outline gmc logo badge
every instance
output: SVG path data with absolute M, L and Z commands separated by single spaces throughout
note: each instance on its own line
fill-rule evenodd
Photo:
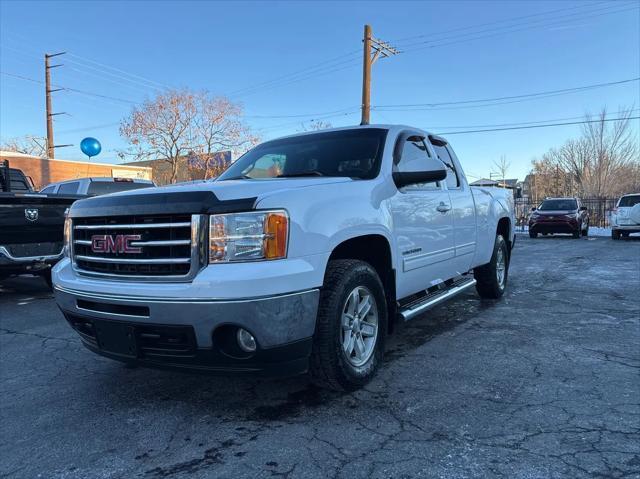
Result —
M 133 234 L 122 234 L 118 235 L 95 235 L 91 237 L 91 250 L 95 253 L 119 253 L 138 254 L 142 252 L 142 248 L 130 246 L 132 241 L 141 241 L 141 235 Z

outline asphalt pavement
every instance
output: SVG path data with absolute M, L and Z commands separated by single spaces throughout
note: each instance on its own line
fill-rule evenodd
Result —
M 241 478 L 245 477 L 326 478 L 471 478 L 640 477 L 640 240 L 613 241 L 607 238 L 541 237 L 535 240 L 519 235 L 511 266 L 508 291 L 500 301 L 482 301 L 472 291 L 403 325 L 389 341 L 386 363 L 366 389 L 344 395 L 317 389 L 304 377 L 281 380 L 212 377 L 138 368 L 130 369 L 85 350 L 63 319 L 42 279 L 22 277 L 0 283 L 0 478 Z

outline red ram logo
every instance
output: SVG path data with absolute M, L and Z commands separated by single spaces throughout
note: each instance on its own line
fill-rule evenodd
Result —
M 91 239 L 91 250 L 95 253 L 119 253 L 138 254 L 142 252 L 142 248 L 132 246 L 131 242 L 141 240 L 141 235 L 133 234 L 121 234 L 117 235 L 94 235 Z

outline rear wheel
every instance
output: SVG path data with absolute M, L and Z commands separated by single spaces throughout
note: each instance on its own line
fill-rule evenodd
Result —
M 312 378 L 320 386 L 336 390 L 355 390 L 366 384 L 374 375 L 383 359 L 384 346 L 388 320 L 384 289 L 381 281 L 373 267 L 365 262 L 357 260 L 335 260 L 328 263 L 324 285 L 321 292 L 310 366 Z
M 611 236 L 613 240 L 619 240 L 620 238 L 620 234 L 621 234 L 619 230 L 613 229 L 612 228 Z
M 484 265 L 474 269 L 474 276 L 477 282 L 476 287 L 478 294 L 483 298 L 497 299 L 503 295 L 506 285 L 508 277 L 509 257 L 509 253 L 506 241 L 501 235 L 497 235 L 495 241 L 493 253 L 490 262 Z
M 587 237 L 589 232 L 589 223 L 587 222 L 585 227 L 582 232 L 583 236 Z
M 538 234 L 539 233 L 534 232 L 530 230 L 529 229 L 529 234 L 530 238 L 537 238 Z
M 581 229 L 578 229 L 572 233 L 573 238 L 580 238 L 581 234 Z

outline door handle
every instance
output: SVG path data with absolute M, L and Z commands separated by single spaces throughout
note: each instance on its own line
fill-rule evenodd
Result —
M 451 208 L 451 207 L 443 202 L 439 202 L 441 203 L 436 207 L 437 211 L 444 213 L 448 212 Z

